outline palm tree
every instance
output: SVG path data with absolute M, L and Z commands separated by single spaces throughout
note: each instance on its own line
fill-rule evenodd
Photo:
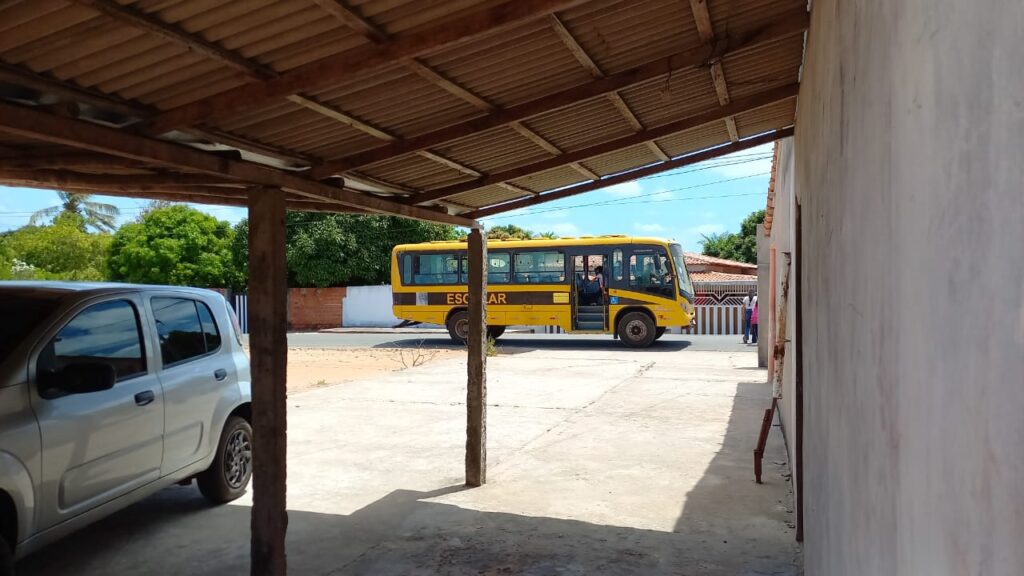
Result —
M 557 239 L 559 238 L 557 234 L 551 231 L 546 231 L 548 232 L 543 232 L 535 235 L 535 237 L 541 239 Z
M 62 213 L 73 213 L 82 217 L 85 226 L 91 227 L 102 232 L 109 232 L 116 229 L 116 219 L 119 214 L 119 209 L 111 204 L 92 201 L 93 194 L 76 193 L 57 191 L 62 204 L 43 209 L 36 212 L 30 218 L 29 225 L 36 225 L 41 221 L 57 216 Z

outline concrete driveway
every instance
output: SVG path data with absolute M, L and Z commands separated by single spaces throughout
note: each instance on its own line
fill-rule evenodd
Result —
M 546 349 L 522 349 L 490 360 L 488 408 L 489 484 L 477 489 L 463 489 L 465 368 L 462 360 L 445 361 L 368 380 L 294 394 L 289 401 L 289 573 L 298 575 L 517 574 L 543 575 L 592 574 L 736 575 L 799 574 L 799 551 L 793 539 L 791 504 L 780 429 L 773 428 L 765 460 L 765 485 L 753 483 L 752 452 L 770 390 L 751 350 L 697 351 L 681 340 L 644 351 L 583 344 Z M 194 487 L 174 487 L 101 522 L 21 562 L 18 574 L 141 575 L 164 574 L 227 575 L 248 573 L 250 499 L 215 508 L 207 506 Z

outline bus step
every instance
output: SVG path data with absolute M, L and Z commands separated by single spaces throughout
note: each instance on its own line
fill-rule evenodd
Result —
M 582 314 L 585 313 L 595 313 L 603 315 L 604 311 L 604 307 L 599 305 L 593 306 L 578 306 L 577 309 L 578 313 Z
M 578 312 L 577 317 L 578 322 L 599 322 L 603 324 L 604 320 L 603 312 Z
M 580 330 L 594 330 L 596 331 L 604 329 L 604 322 L 600 320 L 596 321 L 583 321 L 581 320 L 577 322 L 577 328 Z

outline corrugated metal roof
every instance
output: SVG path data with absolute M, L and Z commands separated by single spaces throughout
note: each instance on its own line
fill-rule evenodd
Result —
M 803 0 L 707 0 L 717 45 L 703 47 L 690 4 L 676 0 L 550 0 L 551 7 L 502 25 L 500 33 L 479 33 L 435 47 L 429 40 L 466 23 L 458 20 L 498 6 L 506 13 L 525 5 L 507 0 L 349 0 L 350 18 L 342 18 L 309 0 L 115 0 L 103 12 L 68 0 L 21 0 L 0 3 L 0 82 L 17 89 L 0 93 L 0 100 L 22 104 L 83 103 L 83 115 L 145 134 L 148 119 L 163 110 L 198 109 L 202 119 L 158 138 L 183 137 L 243 150 L 248 160 L 308 168 L 339 166 L 414 192 L 453 188 L 452 203 L 478 208 L 524 195 L 493 183 L 495 173 L 526 189 L 541 193 L 591 179 L 569 166 L 528 168 L 534 164 L 569 152 L 584 170 L 606 176 L 660 161 L 640 137 L 611 149 L 607 143 L 700 114 L 715 114 L 720 102 L 710 75 L 711 61 L 719 56 L 732 102 L 759 97 L 770 89 L 797 83 L 803 55 Z M 258 96 L 263 82 L 280 74 L 297 74 L 341 55 L 341 63 L 379 62 L 331 81 L 296 83 L 291 98 Z M 663 152 L 674 157 L 730 142 L 723 115 L 719 120 L 656 139 Z M 734 114 L 741 138 L 793 125 L 796 103 L 791 98 Z M 0 136 L 0 146 L 17 151 L 76 150 L 41 139 Z M 217 108 L 215 102 L 236 89 L 260 99 L 251 105 Z M 755 33 L 768 23 L 791 25 L 773 39 Z M 400 52 L 404 42 L 427 46 L 420 51 Z M 607 94 L 614 88 L 625 106 L 618 106 Z M 348 161 L 376 150 L 366 162 Z M 581 64 L 591 59 L 599 71 Z M 482 188 L 471 190 L 478 177 Z

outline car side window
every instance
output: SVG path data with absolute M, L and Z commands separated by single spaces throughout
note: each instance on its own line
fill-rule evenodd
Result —
M 162 361 L 165 367 L 184 362 L 203 355 L 219 346 L 221 337 L 217 331 L 208 308 L 203 303 L 183 298 L 155 297 L 150 300 L 159 338 Z M 209 318 L 210 328 L 213 332 L 212 337 L 205 332 L 198 307 L 202 307 Z
M 216 323 L 208 306 L 202 302 L 196 301 L 196 305 L 199 315 L 204 336 L 207 352 L 211 352 L 216 350 L 220 347 L 221 341 L 221 337 Z
M 37 362 L 37 378 L 42 379 L 59 374 L 66 366 L 73 364 L 106 364 L 114 367 L 117 382 L 146 373 L 146 364 L 137 310 L 133 304 L 126 300 L 111 300 L 92 305 L 80 312 L 51 339 L 41 352 Z

